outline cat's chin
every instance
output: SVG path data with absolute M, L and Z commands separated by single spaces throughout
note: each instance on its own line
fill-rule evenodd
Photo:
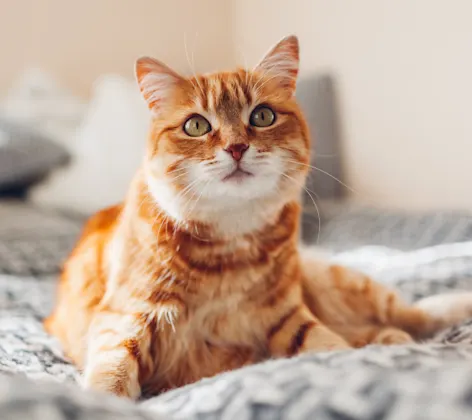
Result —
M 227 175 L 221 180 L 224 182 L 232 182 L 241 183 L 245 181 L 245 180 L 254 176 L 251 172 L 246 171 L 239 168 L 237 168 L 237 169 L 233 171 L 228 175 Z
M 192 220 L 204 223 L 211 223 L 221 224 L 220 231 L 225 234 L 248 231 L 259 228 L 272 213 L 276 214 L 284 204 L 296 198 L 297 189 L 292 187 L 288 188 L 281 188 L 278 175 L 251 173 L 247 170 L 225 175 L 224 178 L 209 180 L 209 183 L 202 182 L 193 184 L 194 180 L 190 179 L 188 185 L 195 185 L 194 190 L 183 194 L 179 191 L 186 191 L 184 185 L 184 190 L 176 190 L 172 184 L 161 179 L 157 179 L 149 174 L 147 178 L 147 188 L 157 205 L 173 218 L 179 221 Z M 235 232 L 233 230 L 235 220 L 244 221 L 245 226 L 238 226 Z
M 259 200 L 263 200 L 277 194 L 277 179 L 256 174 L 247 171 L 237 170 L 221 179 L 212 183 L 204 192 L 203 196 L 209 200 L 220 201 L 230 206 L 236 205 L 238 207 L 242 205 L 246 202 L 250 202 Z

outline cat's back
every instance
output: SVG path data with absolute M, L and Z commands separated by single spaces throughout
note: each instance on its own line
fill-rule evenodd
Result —
M 122 204 L 118 204 L 101 210 L 89 218 L 85 225 L 80 238 L 78 245 L 85 239 L 89 236 L 100 233 L 105 233 L 109 231 L 117 222 L 120 215 L 122 211 Z
M 104 256 L 106 248 L 110 242 L 122 212 L 122 205 L 120 204 L 103 209 L 92 216 L 85 224 L 81 235 L 70 255 L 65 263 L 61 278 L 61 282 L 65 280 L 70 273 L 78 270 L 77 264 L 83 265 L 87 265 L 87 273 L 90 268 L 90 274 L 98 275 L 96 283 L 104 280 L 101 271 L 105 266 Z
M 93 312 L 105 293 L 107 275 L 105 254 L 122 212 L 122 205 L 120 204 L 102 210 L 94 215 L 86 222 L 81 235 L 75 247 L 66 261 L 61 274 L 56 306 L 53 313 L 45 322 L 45 327 L 47 331 L 59 337 L 64 346 L 67 355 L 80 365 L 82 360 L 82 348 L 76 344 L 81 342 L 88 328 Z

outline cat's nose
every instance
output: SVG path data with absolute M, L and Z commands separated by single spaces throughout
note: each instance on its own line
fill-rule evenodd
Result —
M 224 150 L 232 155 L 233 159 L 237 161 L 241 160 L 242 157 L 244 153 L 249 147 L 247 144 L 241 143 L 233 143 L 235 144 L 231 144 L 225 149 Z

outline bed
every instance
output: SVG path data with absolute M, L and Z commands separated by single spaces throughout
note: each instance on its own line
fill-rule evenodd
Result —
M 0 201 L 0 418 L 57 419 L 239 419 L 344 419 L 459 420 L 472 418 L 472 322 L 466 322 L 441 333 L 431 341 L 414 345 L 385 347 L 371 346 L 360 350 L 305 355 L 291 359 L 275 360 L 202 380 L 195 384 L 135 403 L 82 391 L 78 386 L 79 373 L 63 356 L 57 341 L 44 332 L 41 322 L 52 306 L 59 267 L 78 234 L 83 222 L 81 217 L 38 208 L 22 201 Z M 339 202 L 323 209 L 322 228 L 318 236 L 316 215 L 308 211 L 303 218 L 303 240 L 330 250 L 330 258 L 371 274 L 381 281 L 398 288 L 406 299 L 411 300 L 442 292 L 472 289 L 472 216 L 460 214 L 444 213 L 411 215 L 384 211 Z

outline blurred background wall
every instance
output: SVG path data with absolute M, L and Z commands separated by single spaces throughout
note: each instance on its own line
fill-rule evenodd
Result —
M 4 92 L 22 69 L 29 66 L 38 66 L 49 71 L 75 93 L 85 98 L 89 95 L 93 81 L 102 73 L 117 73 L 131 78 L 134 59 L 141 54 L 155 55 L 186 74 L 191 71 L 185 52 L 185 38 L 197 71 L 226 68 L 236 64 L 252 66 L 275 41 L 291 32 L 300 36 L 302 51 L 302 76 L 328 72 L 336 79 L 342 138 L 342 155 L 347 183 L 357 192 L 353 198 L 380 205 L 410 209 L 430 209 L 447 208 L 472 210 L 470 159 L 472 155 L 472 119 L 469 115 L 472 101 L 472 24 L 472 2 L 468 0 L 359 0 L 355 1 L 335 0 L 198 0 L 87 0 L 80 2 L 60 0 L 0 0 L 0 33 L 2 49 L 2 70 L 0 74 L 0 93 Z
M 191 61 L 192 52 L 196 70 L 208 70 L 221 68 L 233 63 L 230 2 L 215 0 L 136 0 L 85 0 L 81 1 L 63 0 L 0 0 L 0 44 L 2 48 L 2 69 L 0 73 L 0 92 L 6 90 L 14 77 L 26 67 L 35 66 L 50 72 L 75 93 L 87 97 L 96 78 L 105 73 L 116 73 L 132 78 L 135 59 L 142 55 L 153 55 L 170 64 L 180 71 L 191 72 L 185 53 L 185 40 Z
M 355 1 L 333 0 L 296 1 L 272 0 L 239 0 L 234 2 L 234 38 L 238 51 L 243 51 L 249 62 L 254 63 L 272 41 L 292 31 L 299 35 L 302 47 L 302 74 L 329 71 L 336 77 L 342 128 L 343 156 L 347 182 L 360 194 L 353 196 L 376 204 L 410 209 L 457 208 L 472 210 L 471 182 L 472 130 L 472 2 L 468 0 L 359 0 Z

